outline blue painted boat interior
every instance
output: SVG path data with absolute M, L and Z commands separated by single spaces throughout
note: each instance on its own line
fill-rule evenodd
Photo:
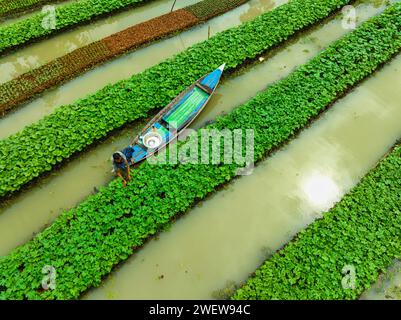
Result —
M 133 146 L 133 154 L 132 159 L 136 162 L 140 161 L 146 157 L 147 153 L 143 148 L 136 144 L 136 145 Z
M 220 69 L 216 69 L 211 73 L 206 76 L 201 82 L 201 85 L 206 86 L 213 90 L 216 86 L 221 76 L 222 72 Z

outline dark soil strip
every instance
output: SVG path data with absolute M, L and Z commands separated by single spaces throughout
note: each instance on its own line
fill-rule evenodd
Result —
M 185 9 L 193 14 L 201 20 L 207 20 L 217 15 L 225 12 L 229 10 L 247 2 L 249 0 L 218 0 L 220 1 L 212 0 L 206 0 L 187 7 Z

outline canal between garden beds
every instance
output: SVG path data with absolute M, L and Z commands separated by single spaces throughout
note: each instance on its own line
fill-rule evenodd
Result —
M 398 124 L 401 119 L 401 95 L 393 89 L 400 81 L 401 61 L 399 57 L 375 76 L 364 83 L 354 92 L 336 104 L 308 129 L 281 151 L 259 165 L 251 176 L 241 178 L 199 205 L 156 239 L 151 241 L 109 277 L 101 287 L 90 292 L 84 298 L 219 298 L 230 292 L 230 288 L 246 279 L 267 256 L 287 242 L 296 233 L 330 207 L 362 177 L 379 159 L 401 134 Z M 136 128 L 129 128 L 108 139 L 98 146 L 85 153 L 5 205 L 0 212 L 0 255 L 6 254 L 13 248 L 29 239 L 58 216 L 62 208 L 67 209 L 78 203 L 111 179 L 109 156 L 113 150 L 123 147 L 129 139 L 143 124 L 138 124 Z M 231 110 L 312 57 L 318 52 L 345 33 L 339 20 L 334 19 L 283 48 L 263 62 L 248 67 L 228 78 L 222 83 L 213 99 L 193 126 L 198 128 L 217 115 Z M 362 4 L 357 8 L 361 20 L 383 10 L 368 4 Z M 257 7 L 250 7 L 244 14 L 258 15 Z

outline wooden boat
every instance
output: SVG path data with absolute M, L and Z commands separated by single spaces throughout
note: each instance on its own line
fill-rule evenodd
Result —
M 199 79 L 176 97 L 147 124 L 138 136 L 134 138 L 129 146 L 122 151 L 132 165 L 139 163 L 165 147 L 181 133 L 184 129 L 190 125 L 201 112 L 209 101 L 220 81 L 225 65 L 225 63 L 215 70 Z

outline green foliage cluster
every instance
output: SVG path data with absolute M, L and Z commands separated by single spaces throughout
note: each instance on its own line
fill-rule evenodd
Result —
M 51 34 L 59 30 L 84 22 L 89 21 L 93 18 L 125 7 L 143 2 L 148 0 L 80 0 L 80 1 L 58 7 L 55 10 L 55 19 L 56 24 L 55 29 L 44 28 L 42 24 L 48 13 L 38 13 L 21 21 L 16 22 L 12 24 L 0 27 L 0 53 L 7 49 L 10 49 L 28 42 Z
M 206 0 L 184 8 L 193 14 L 200 20 L 205 20 L 209 19 L 217 14 L 221 11 L 225 12 L 228 8 L 232 8 L 238 6 L 248 1 L 246 0 L 222 0 L 218 1 L 214 0 Z
M 276 253 L 259 268 L 243 287 L 237 290 L 232 299 L 355 299 L 374 282 L 378 279 L 380 272 L 385 272 L 387 267 L 396 259 L 400 259 L 401 245 L 401 145 L 397 145 L 393 151 L 380 162 L 378 166 L 369 172 L 356 187 L 351 190 L 340 202 L 320 219 L 311 224 L 306 230 L 300 232 L 295 240 L 291 241 L 285 248 Z M 352 287 L 352 279 L 353 273 L 345 274 L 344 266 L 353 266 L 355 274 L 354 287 Z
M 37 7 L 48 3 L 55 2 L 64 1 L 62 0 L 57 0 L 59 1 L 53 0 L 4 0 L 0 1 L 0 17 L 9 15 L 30 9 L 36 8 Z
M 280 43 L 296 32 L 322 19 L 338 8 L 350 2 L 350 0 L 294 0 L 262 15 L 251 21 L 220 33 L 206 41 L 191 47 L 179 54 L 130 78 L 105 87 L 93 95 L 78 101 L 74 104 L 58 108 L 54 113 L 27 127 L 20 132 L 0 142 L 0 197 L 17 190 L 32 179 L 49 170 L 56 164 L 67 158 L 126 123 L 148 115 L 149 111 L 157 107 L 163 107 L 184 89 L 201 76 L 225 62 L 227 70 L 231 70 L 248 59 L 254 58 L 259 54 Z
M 65 212 L 50 226 L 32 240 L 0 260 L 0 299 L 59 299 L 76 298 L 89 287 L 99 285 L 103 276 L 109 273 L 113 266 L 129 257 L 137 247 L 142 245 L 146 239 L 168 224 L 171 218 L 188 210 L 196 200 L 202 199 L 217 188 L 234 177 L 243 164 L 203 164 L 185 163 L 156 165 L 145 162 L 133 171 L 134 179 L 124 189 L 120 181 L 115 180 L 72 210 Z M 272 86 L 229 114 L 218 118 L 215 123 L 199 131 L 197 135 L 202 136 L 202 130 L 218 129 L 255 129 L 255 160 L 259 160 L 268 152 L 279 146 L 344 93 L 388 60 L 401 48 L 401 3 L 386 10 L 383 14 L 368 21 L 355 31 L 338 41 L 285 79 Z M 389 219 L 397 221 L 397 217 L 389 215 L 396 199 L 399 207 L 400 194 L 398 190 L 391 198 L 377 197 L 382 208 L 373 207 L 371 222 L 377 226 L 376 238 L 372 236 L 369 240 L 374 241 L 393 238 L 376 252 L 380 261 L 388 261 L 400 247 L 401 238 L 395 236 L 394 229 L 381 228 L 380 221 L 384 223 Z M 388 166 L 372 176 L 372 183 L 379 181 L 383 192 L 394 183 L 394 177 L 400 181 L 400 174 L 392 166 L 400 168 L 399 149 L 386 162 Z M 57 269 L 57 289 L 44 291 L 40 288 L 43 275 L 41 271 L 46 264 Z M 345 202 L 367 204 L 366 199 L 347 196 Z M 309 255 L 318 250 L 320 243 L 315 241 L 316 246 L 304 246 Z M 375 257 L 371 251 L 366 262 L 375 266 Z M 380 188 L 376 188 L 368 197 L 380 196 Z M 347 220 L 337 222 L 348 231 Z M 320 259 L 330 261 L 330 255 L 326 252 Z M 358 215 L 348 215 L 347 219 L 358 220 Z M 363 227 L 351 236 L 355 237 L 367 227 Z M 366 207 L 361 207 L 361 215 L 368 211 Z M 180 144 L 180 150 L 186 149 L 187 144 Z M 300 268 L 293 262 L 295 273 Z M 284 271 L 292 266 L 283 264 Z M 359 194 L 361 190 L 357 189 L 352 194 Z M 382 178 L 386 171 L 392 173 Z M 221 156 L 225 146 L 221 145 Z M 314 229 L 312 236 L 319 231 Z

